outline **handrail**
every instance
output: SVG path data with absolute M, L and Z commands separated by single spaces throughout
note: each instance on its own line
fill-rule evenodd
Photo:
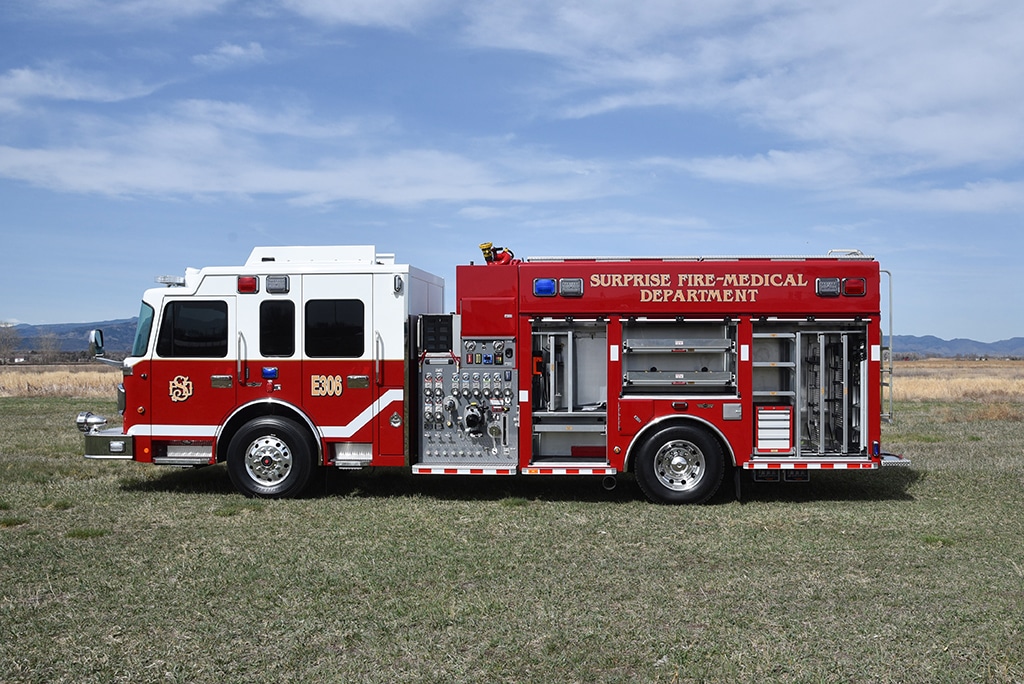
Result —
M 893 362 L 894 351 L 893 346 L 893 279 L 891 271 L 880 269 L 880 273 L 885 274 L 888 284 L 888 344 L 883 351 L 883 357 L 881 361 L 881 366 L 883 393 L 883 403 L 887 403 L 887 410 L 883 410 L 882 417 L 886 422 L 891 423 L 894 417 L 894 396 L 893 385 L 894 381 Z M 888 360 L 885 359 L 884 350 L 888 350 Z
M 248 380 L 248 365 L 246 364 L 244 376 L 243 373 L 243 358 L 247 357 L 247 344 L 243 332 L 239 330 L 237 334 L 236 351 L 237 355 L 236 362 L 236 374 L 237 380 L 240 386 L 245 384 Z M 243 355 L 243 347 L 245 351 Z
M 375 373 L 376 383 L 378 387 L 383 386 L 382 367 L 382 358 L 384 354 L 384 347 L 383 338 L 379 331 L 380 330 L 375 330 Z

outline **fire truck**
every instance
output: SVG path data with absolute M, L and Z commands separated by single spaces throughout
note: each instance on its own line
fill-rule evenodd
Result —
M 123 425 L 106 429 L 106 419 L 86 411 L 78 415 L 87 459 L 126 459 L 175 467 L 224 463 L 234 487 L 247 496 L 276 498 L 300 495 L 321 468 L 407 467 L 416 475 L 599 476 L 610 489 L 620 473 L 632 473 L 645 496 L 658 503 L 700 503 L 712 496 L 731 473 L 739 496 L 741 475 L 764 481 L 805 481 L 813 470 L 872 470 L 909 461 L 881 449 L 881 422 L 892 414 L 891 359 L 882 330 L 882 275 L 878 262 L 856 250 L 838 250 L 819 257 L 540 257 L 518 260 L 510 250 L 484 243 L 482 263 L 456 266 L 456 312 L 446 312 L 443 279 L 366 246 L 256 247 L 243 266 L 187 268 L 183 277 L 165 277 L 144 293 L 132 350 L 122 362 L 104 358 L 102 330 L 91 333 L 96 356 L 123 369 L 117 398 Z

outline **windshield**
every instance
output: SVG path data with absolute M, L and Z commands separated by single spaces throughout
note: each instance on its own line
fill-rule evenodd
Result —
M 132 357 L 140 357 L 145 355 L 148 346 L 154 314 L 154 309 L 144 301 L 140 309 L 135 337 L 131 353 Z

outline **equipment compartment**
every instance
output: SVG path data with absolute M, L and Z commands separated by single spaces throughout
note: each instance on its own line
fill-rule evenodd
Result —
M 683 321 L 631 320 L 623 324 L 623 394 L 736 394 L 736 325 L 728 321 Z
M 607 437 L 607 322 L 595 320 L 564 320 L 547 319 L 534 322 L 532 337 L 532 362 L 533 462 L 548 458 L 570 459 L 596 458 L 604 463 Z

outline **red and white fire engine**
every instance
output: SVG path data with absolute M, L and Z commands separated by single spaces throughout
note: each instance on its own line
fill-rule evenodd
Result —
M 659 503 L 701 503 L 716 492 L 728 471 L 766 480 L 804 480 L 817 469 L 871 470 L 908 461 L 883 452 L 880 442 L 881 421 L 891 410 L 891 367 L 881 328 L 881 270 L 875 259 L 847 250 L 812 257 L 619 258 L 541 257 L 518 261 L 509 250 L 486 243 L 483 264 L 456 267 L 457 313 L 445 313 L 443 280 L 368 247 L 257 247 L 243 266 L 195 268 L 144 293 L 133 349 L 123 362 L 119 401 L 124 425 L 106 430 L 103 418 L 84 411 L 78 418 L 88 459 L 125 459 L 177 467 L 225 463 L 234 486 L 251 497 L 298 496 L 318 468 L 410 467 L 416 475 L 595 475 L 612 487 L 618 474 L 631 471 L 646 496 Z M 102 331 L 92 339 L 102 358 Z

